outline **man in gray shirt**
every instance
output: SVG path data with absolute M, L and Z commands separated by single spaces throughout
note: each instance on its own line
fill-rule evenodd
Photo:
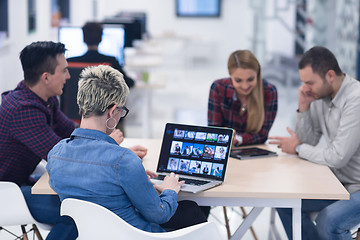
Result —
M 295 132 L 288 128 L 290 137 L 269 137 L 270 143 L 277 144 L 285 153 L 297 154 L 302 158 L 315 163 L 328 166 L 340 181 L 350 193 L 350 200 L 335 201 L 331 200 L 302 200 L 302 239 L 352 239 L 350 230 L 360 224 L 360 113 L 360 82 L 342 72 L 334 55 L 327 49 L 323 47 L 313 47 L 305 53 L 299 63 L 299 71 L 300 79 L 304 84 L 300 86 L 298 95 L 299 103 Z M 277 209 L 289 239 L 292 239 L 292 209 Z M 319 212 L 315 224 L 310 220 L 309 212 Z M 323 147 L 318 144 L 322 136 L 327 144 Z

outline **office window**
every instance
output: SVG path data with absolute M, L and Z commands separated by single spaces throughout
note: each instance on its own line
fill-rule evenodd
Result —
M 28 32 L 31 33 L 36 31 L 36 0 L 28 0 Z
M 2 45 L 3 39 L 4 41 L 7 37 L 8 39 L 8 0 L 0 0 L 0 46 Z
M 295 55 L 299 56 L 303 54 L 305 50 L 304 48 L 305 46 L 305 42 L 306 16 L 303 14 L 306 13 L 307 4 L 307 0 L 300 0 L 302 1 L 297 1 L 296 6 L 296 31 L 297 35 L 295 43 Z
M 176 13 L 178 17 L 220 17 L 221 0 L 176 0 Z
M 69 7 L 70 3 L 69 0 L 51 0 L 51 26 L 54 27 L 58 27 L 62 25 L 62 24 L 66 24 L 70 22 L 69 15 L 70 15 L 70 11 Z

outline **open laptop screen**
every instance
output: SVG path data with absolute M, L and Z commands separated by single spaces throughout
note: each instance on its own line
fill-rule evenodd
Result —
M 192 176 L 205 177 L 209 179 L 224 180 L 225 173 L 231 145 L 233 130 L 229 128 L 209 127 L 167 123 L 165 129 L 157 171 L 160 172 L 173 172 Z

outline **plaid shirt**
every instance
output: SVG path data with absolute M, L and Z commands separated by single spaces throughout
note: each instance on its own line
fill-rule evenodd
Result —
M 17 89 L 2 93 L 2 103 L 0 107 L 0 181 L 9 181 L 17 183 L 19 185 L 26 183 L 30 175 L 41 160 L 46 158 L 48 153 L 55 144 L 65 137 L 69 137 L 75 126 L 72 120 L 68 118 L 60 111 L 57 97 L 52 97 L 46 102 L 39 97 L 28 88 L 23 81 L 18 84 Z
M 258 133 L 247 133 L 245 132 L 247 116 L 247 112 L 240 116 L 241 103 L 236 96 L 236 92 L 233 86 L 230 78 L 215 80 L 210 89 L 208 108 L 208 126 L 216 126 L 229 127 L 235 129 L 237 133 L 241 135 L 243 139 L 243 145 L 256 144 L 264 143 L 267 139 L 269 131 L 275 118 L 277 111 L 277 92 L 276 87 L 265 80 L 263 80 L 265 117 L 263 126 Z

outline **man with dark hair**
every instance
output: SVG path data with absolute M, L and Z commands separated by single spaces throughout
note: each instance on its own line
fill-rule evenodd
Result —
M 333 70 L 337 76 L 342 76 L 343 74 L 335 57 L 332 52 L 331 52 L 327 49 L 323 47 L 313 47 L 313 48 L 306 52 L 302 57 L 299 63 L 298 64 L 299 70 L 303 69 L 309 65 L 310 65 L 314 73 L 318 73 L 324 80 L 326 74 L 329 70 Z
M 12 181 L 20 186 L 31 213 L 36 220 L 43 223 L 54 225 L 46 239 L 76 239 L 77 233 L 75 224 L 70 217 L 60 217 L 60 198 L 56 195 L 32 195 L 30 191 L 34 182 L 29 177 L 41 160 L 46 158 L 52 147 L 63 138 L 69 137 L 75 127 L 73 121 L 67 118 L 60 110 L 57 95 L 61 95 L 64 84 L 70 77 L 68 70 L 68 65 L 64 55 L 65 45 L 58 43 L 45 41 L 41 42 L 35 42 L 25 47 L 19 55 L 24 73 L 24 78 L 15 89 L 2 93 L 2 102 L 0 106 L 0 181 Z
M 100 23 L 92 22 L 88 22 L 82 27 L 83 35 L 83 39 L 84 41 L 88 46 L 99 45 L 102 40 L 103 28 L 101 24 Z
M 68 62 L 96 63 L 108 63 L 114 68 L 118 70 L 123 74 L 125 81 L 129 88 L 133 87 L 135 83 L 133 79 L 128 76 L 118 62 L 115 57 L 103 55 L 98 52 L 98 46 L 102 40 L 103 28 L 101 24 L 96 22 L 88 22 L 82 27 L 83 33 L 83 38 L 88 47 L 88 51 L 84 55 L 67 59 Z
M 360 113 L 360 82 L 342 72 L 334 55 L 327 49 L 323 47 L 313 47 L 305 53 L 299 63 L 299 71 L 300 79 L 304 84 L 300 86 L 298 95 L 299 103 L 295 132 L 288 128 L 290 137 L 270 137 L 270 143 L 274 143 L 286 153 L 293 154 L 298 154 L 298 156 L 311 162 L 328 166 L 334 173 L 339 180 L 350 193 L 350 200 L 302 200 L 302 239 L 352 239 L 350 230 L 360 224 L 360 123 L 359 119 Z M 292 209 L 277 209 L 289 239 L 292 239 Z M 319 212 L 315 224 L 311 221 L 309 214 L 313 212 Z M 326 144 L 317 145 L 322 137 Z

